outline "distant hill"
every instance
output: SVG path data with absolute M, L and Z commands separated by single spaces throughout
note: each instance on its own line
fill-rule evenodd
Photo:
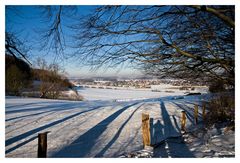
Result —
M 54 72 L 50 70 L 47 70 L 31 68 L 30 65 L 23 60 L 12 56 L 10 55 L 5 55 L 5 74 L 6 78 L 5 82 L 6 88 L 5 87 L 6 95 L 20 95 L 24 92 L 42 92 L 43 90 L 47 92 L 51 91 L 54 92 L 63 90 L 67 90 L 67 89 L 72 87 L 73 86 L 66 77 L 65 77 L 57 72 Z M 34 84 L 38 82 L 38 85 Z

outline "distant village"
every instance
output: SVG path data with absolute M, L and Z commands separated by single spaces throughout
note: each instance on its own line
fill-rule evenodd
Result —
M 96 78 L 94 79 L 72 79 L 71 81 L 75 86 L 87 88 L 91 88 L 108 89 L 117 89 L 121 88 L 130 89 L 150 89 L 153 91 L 157 91 L 157 86 L 164 85 L 173 88 L 171 89 L 188 90 L 192 90 L 192 91 L 197 87 L 205 87 L 203 83 L 193 83 L 189 81 L 184 80 L 166 79 L 110 79 L 100 78 Z

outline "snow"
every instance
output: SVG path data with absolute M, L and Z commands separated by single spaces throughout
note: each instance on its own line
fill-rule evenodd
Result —
M 169 96 L 173 95 L 173 94 L 173 93 L 165 92 L 153 92 L 149 89 L 150 90 L 146 90 L 130 89 L 131 90 L 123 89 L 116 89 L 118 90 L 112 89 L 106 89 L 88 88 L 81 88 L 77 89 L 78 93 L 83 96 L 85 100 L 115 100 L 122 101 L 139 100 L 153 98 L 157 98 L 162 97 Z M 185 95 L 183 91 L 177 91 L 176 93 L 175 91 L 174 95 Z
M 6 147 L 5 146 L 6 157 L 37 157 L 37 134 L 49 131 L 48 138 L 48 157 L 121 157 L 122 155 L 143 149 L 141 130 L 141 119 L 142 113 L 149 113 L 150 117 L 153 118 L 151 131 L 154 136 L 152 143 L 158 143 L 168 138 L 181 136 L 180 125 L 181 111 L 186 109 L 187 115 L 187 129 L 193 128 L 193 107 L 194 103 L 198 104 L 206 96 L 185 96 L 183 99 L 175 98 L 182 94 L 175 93 L 173 94 L 158 92 L 135 91 L 121 90 L 103 90 L 99 91 L 95 89 L 86 89 L 81 92 L 89 100 L 85 101 L 69 101 L 32 98 L 6 97 L 5 141 Z M 190 147 L 185 146 L 184 149 L 189 150 Z M 194 151 L 191 156 L 195 157 Z M 100 96 L 101 93 L 105 96 Z M 201 108 L 198 109 L 201 113 Z

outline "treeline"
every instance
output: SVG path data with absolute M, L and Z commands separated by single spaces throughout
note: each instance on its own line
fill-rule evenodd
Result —
M 5 78 L 6 76 L 5 83 L 5 89 L 6 95 L 20 95 L 20 91 L 25 88 L 30 86 L 32 82 L 32 70 L 28 64 L 22 60 L 9 55 L 5 55 Z
M 60 70 L 58 65 L 56 64 L 52 64 L 48 65 L 44 62 L 41 62 L 41 68 L 32 68 L 24 61 L 18 58 L 8 55 L 7 54 L 5 58 L 6 64 L 5 63 L 6 78 L 5 83 L 6 95 L 14 95 L 18 96 L 25 95 L 44 98 L 51 98 L 55 99 L 59 97 L 61 91 L 68 90 L 68 89 L 74 87 L 64 75 L 60 74 Z

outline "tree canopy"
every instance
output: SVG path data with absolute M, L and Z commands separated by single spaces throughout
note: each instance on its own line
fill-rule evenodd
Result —
M 94 14 L 90 16 L 74 28 L 78 33 L 75 37 L 77 45 L 77 50 L 76 54 L 80 54 L 87 58 L 93 64 L 107 64 L 113 66 L 122 62 L 127 61 L 133 62 L 145 69 L 147 73 L 161 77 L 209 80 L 215 79 L 223 81 L 228 84 L 234 85 L 234 46 L 235 42 L 234 33 L 235 29 L 234 18 L 234 6 L 104 6 L 98 8 Z
M 43 42 L 46 42 L 45 47 L 54 48 L 59 53 L 64 53 L 64 38 L 69 37 L 73 38 L 70 47 L 74 49 L 71 55 L 86 63 L 97 67 L 105 65 L 111 66 L 115 66 L 126 62 L 133 65 L 149 74 L 160 77 L 174 78 L 193 79 L 204 81 L 218 80 L 234 87 L 235 61 L 235 6 L 124 6 L 98 6 L 93 12 L 86 16 L 75 18 L 68 27 L 72 31 L 71 35 L 62 31 L 63 20 L 75 13 L 76 7 L 70 6 L 46 6 L 42 7 L 43 17 L 49 18 L 48 25 L 42 34 Z

